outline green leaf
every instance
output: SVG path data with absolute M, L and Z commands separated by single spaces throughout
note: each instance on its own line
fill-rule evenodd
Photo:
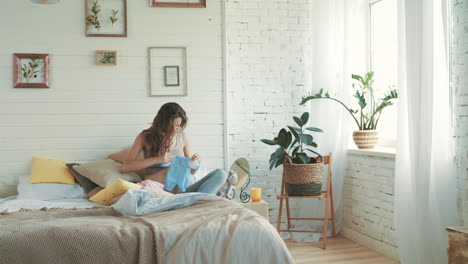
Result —
M 305 134 L 299 134 L 299 136 L 304 144 L 308 145 L 313 142 L 313 137 L 311 135 Z
M 272 170 L 278 160 L 278 158 L 276 158 L 270 162 L 270 166 L 269 169 Z
M 317 146 L 318 146 L 316 142 L 311 142 L 309 145 L 313 147 L 317 148 Z
M 330 96 L 328 92 L 326 92 L 325 95 L 325 97 L 330 98 Z
M 298 123 L 299 127 L 305 126 L 304 125 L 304 124 L 301 119 L 297 117 L 293 117 L 293 118 L 297 125 Z
M 313 127 L 307 127 L 309 128 L 305 128 L 310 131 L 323 133 L 324 131 L 322 129 Z
M 296 148 L 294 148 L 293 152 L 292 150 L 292 156 L 296 156 L 298 151 L 299 151 L 300 147 L 301 146 L 296 146 Z
M 296 140 L 300 141 L 298 140 L 300 139 L 298 135 L 298 130 L 297 132 L 296 128 L 289 126 L 288 127 L 289 129 L 296 139 Z
M 297 159 L 298 157 L 302 162 L 302 164 L 306 164 L 309 163 L 310 159 L 310 157 L 306 156 L 308 155 L 304 153 L 300 153 L 297 155 Z
M 269 145 L 277 145 L 276 142 L 275 142 L 271 140 L 265 139 L 261 139 L 262 142 Z
M 278 134 L 278 138 L 277 136 L 278 142 L 277 140 L 278 145 L 283 146 L 284 146 L 284 143 L 285 145 L 287 134 L 286 136 L 286 131 L 284 128 L 280 130 Z
M 292 136 L 291 132 L 287 131 L 286 134 L 286 141 L 284 146 L 282 146 L 286 149 L 289 148 L 290 145 L 292 141 Z
M 295 145 L 296 143 L 297 145 L 298 141 L 299 140 L 295 139 L 294 140 L 290 146 L 290 148 L 293 148 Z
M 309 114 L 308 112 L 304 112 L 301 117 L 301 120 L 303 124 L 306 124 L 308 122 L 309 118 Z

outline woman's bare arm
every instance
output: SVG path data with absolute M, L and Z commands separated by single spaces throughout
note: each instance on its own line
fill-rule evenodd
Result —
M 186 134 L 184 132 L 182 136 L 183 137 L 184 145 L 184 149 L 183 149 L 185 157 L 188 157 L 192 159 L 192 160 L 196 160 L 200 163 L 201 162 L 201 158 L 200 158 L 199 154 L 195 154 L 193 155 L 191 154 L 190 143 L 188 138 Z M 197 170 L 195 169 L 191 169 L 190 173 L 193 174 L 195 174 Z
M 144 146 L 144 138 L 141 132 L 136 138 L 125 160 L 120 169 L 120 173 L 126 173 L 140 170 L 151 166 L 156 164 L 160 164 L 172 160 L 171 156 L 166 154 L 167 155 L 156 157 L 151 157 L 146 159 L 140 160 L 136 160 L 137 157 L 142 150 Z

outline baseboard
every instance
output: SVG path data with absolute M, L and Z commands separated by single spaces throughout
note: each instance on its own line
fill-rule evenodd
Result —
M 357 243 L 367 247 L 376 251 L 396 261 L 400 261 L 398 253 L 398 248 L 394 246 L 384 243 L 366 235 L 365 235 L 346 227 L 343 227 L 340 233 L 345 237 Z

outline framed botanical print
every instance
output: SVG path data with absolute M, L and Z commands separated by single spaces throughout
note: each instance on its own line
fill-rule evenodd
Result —
M 127 0 L 85 0 L 86 16 L 86 36 L 91 37 L 127 37 Z
M 30 54 L 15 53 L 13 56 L 13 67 L 14 88 L 49 88 L 49 54 Z
M 188 93 L 187 68 L 187 52 L 185 47 L 149 47 L 148 52 L 149 56 L 150 96 L 186 96 Z
M 117 64 L 117 51 L 113 50 L 97 50 L 96 53 L 95 57 L 95 61 L 96 65 L 105 66 L 116 66 Z
M 192 8 L 206 8 L 206 0 L 151 0 L 150 4 L 152 8 L 153 7 L 173 7 Z

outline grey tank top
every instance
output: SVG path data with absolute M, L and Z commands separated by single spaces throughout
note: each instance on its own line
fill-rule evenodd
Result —
M 184 152 L 183 150 L 185 145 L 182 137 L 182 133 L 176 133 L 175 137 L 175 141 L 171 146 L 168 152 L 169 153 L 174 156 L 180 156 L 184 157 Z M 163 164 L 156 164 L 152 166 L 145 168 L 145 172 L 146 176 L 148 176 L 152 174 L 161 170 L 162 168 L 167 167 L 171 164 L 169 163 L 165 163 Z M 144 159 L 150 158 L 149 151 L 145 146 L 143 149 Z

